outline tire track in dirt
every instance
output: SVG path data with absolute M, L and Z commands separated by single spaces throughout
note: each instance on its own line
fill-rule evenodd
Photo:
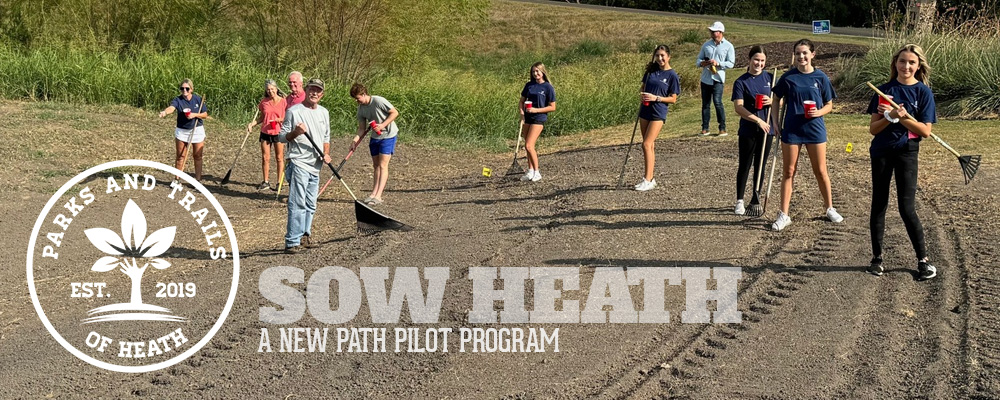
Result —
M 822 228 L 802 232 L 802 226 L 793 226 L 797 239 L 788 238 L 786 233 L 777 239 L 780 243 L 768 253 L 767 258 L 775 262 L 762 265 L 761 277 L 748 284 L 739 296 L 750 297 L 740 308 L 743 313 L 743 323 L 737 324 L 706 325 L 694 340 L 661 360 L 658 368 L 647 373 L 639 383 L 628 390 L 601 398 L 689 398 L 698 397 L 699 390 L 698 383 L 707 379 L 703 370 L 708 364 L 718 361 L 729 345 L 751 334 L 758 324 L 769 323 L 769 316 L 777 312 L 779 308 L 794 301 L 796 292 L 813 281 L 815 274 L 810 266 L 819 264 L 833 257 L 839 245 L 845 243 L 852 232 L 845 224 L 822 223 Z M 800 239 L 816 235 L 820 235 L 815 244 L 810 247 L 807 240 Z M 835 191 L 835 204 L 842 203 Z M 796 257 L 804 251 L 808 251 L 803 257 Z

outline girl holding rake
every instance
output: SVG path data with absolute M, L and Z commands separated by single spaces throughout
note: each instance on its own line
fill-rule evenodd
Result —
M 770 132 L 770 125 L 767 120 L 771 94 L 772 74 L 764 70 L 766 59 L 765 50 L 760 46 L 754 46 L 750 49 L 749 56 L 750 63 L 746 73 L 741 76 L 734 82 L 732 98 L 735 110 L 741 118 L 738 131 L 739 143 L 738 147 L 739 151 L 737 177 L 737 199 L 734 210 L 736 215 L 744 215 L 746 210 L 743 199 L 751 164 L 754 168 L 754 182 L 760 182 L 759 171 L 763 170 L 761 159 L 755 155 L 760 154 L 764 146 L 763 154 L 768 154 L 771 150 L 771 141 L 767 136 Z
M 922 225 L 915 211 L 915 199 L 917 182 L 919 145 L 922 138 L 930 137 L 932 124 L 936 122 L 936 105 L 932 91 L 928 86 L 930 70 L 923 49 L 913 44 L 906 44 L 894 54 L 890 68 L 890 82 L 879 86 L 879 90 L 892 98 L 899 107 L 895 108 L 877 95 L 872 98 L 868 108 L 871 118 L 869 130 L 873 137 L 870 149 L 872 172 L 872 195 L 870 227 L 873 257 L 868 271 L 877 276 L 884 274 L 882 255 L 885 220 L 891 182 L 894 174 L 896 179 L 897 200 L 900 214 L 917 258 L 917 280 L 926 280 L 936 276 L 936 268 L 928 262 Z

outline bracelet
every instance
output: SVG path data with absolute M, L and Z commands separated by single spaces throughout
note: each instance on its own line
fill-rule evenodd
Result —
M 883 113 L 883 114 L 886 120 L 887 120 L 891 123 L 899 123 L 900 119 L 898 118 L 892 118 L 890 115 L 890 110 L 888 110 Z
M 656 96 L 656 98 L 655 102 L 658 103 L 660 102 L 660 97 L 658 96 Z

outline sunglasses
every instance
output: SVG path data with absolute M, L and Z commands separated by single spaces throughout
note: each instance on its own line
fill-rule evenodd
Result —
M 185 87 L 181 86 L 183 87 L 179 87 L 179 90 L 184 92 L 189 91 L 192 89 L 189 87 Z

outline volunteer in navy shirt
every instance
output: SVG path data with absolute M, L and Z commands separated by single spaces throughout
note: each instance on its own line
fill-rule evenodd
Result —
M 826 218 L 835 223 L 843 222 L 843 218 L 832 205 L 832 188 L 826 167 L 826 147 L 827 135 L 823 117 L 832 110 L 832 100 L 836 97 L 827 75 L 812 66 L 812 61 L 815 56 L 815 46 L 809 39 L 801 39 L 793 45 L 794 67 L 782 75 L 773 89 L 775 96 L 780 99 L 780 108 L 785 114 L 779 133 L 782 139 L 783 173 L 781 191 L 781 203 L 778 217 L 771 228 L 779 232 L 792 222 L 789 213 L 793 180 L 801 146 L 806 147 L 826 210 Z M 815 102 L 815 108 L 806 113 L 804 103 L 808 101 Z
M 771 148 L 773 137 L 770 133 L 769 115 L 771 100 L 771 88 L 773 81 L 773 75 L 765 70 L 766 56 L 764 49 L 760 46 L 753 46 L 750 50 L 748 57 L 750 64 L 746 72 L 734 82 L 732 98 L 735 110 L 741 118 L 739 122 L 738 166 L 736 184 L 737 200 L 734 209 L 736 216 L 745 214 L 744 194 L 751 164 L 754 168 L 754 188 L 758 188 Z M 757 107 L 757 96 L 762 96 L 762 107 Z
M 176 126 L 174 134 L 176 155 L 175 160 L 175 168 L 183 171 L 186 158 L 187 144 L 191 144 L 195 168 L 195 179 L 200 181 L 202 177 L 205 134 L 203 119 L 208 117 L 208 107 L 204 103 L 202 97 L 194 94 L 193 83 L 191 79 L 183 79 L 178 88 L 181 93 L 173 99 L 168 107 L 158 114 L 162 118 L 177 110 Z
M 932 124 L 936 122 L 936 106 L 932 90 L 927 86 L 930 70 L 923 51 L 918 45 L 906 44 L 894 54 L 890 68 L 890 81 L 880 86 L 879 90 L 892 98 L 900 108 L 894 108 L 888 104 L 880 104 L 877 94 L 871 100 L 867 112 L 871 114 L 870 131 L 873 136 L 870 149 L 872 172 L 872 197 L 870 221 L 870 228 L 873 256 L 868 272 L 881 276 L 883 272 L 882 258 L 884 227 L 892 177 L 896 177 L 896 189 L 899 212 L 916 255 L 917 263 L 917 279 L 924 280 L 936 277 L 936 268 L 928 261 L 922 226 L 915 210 L 915 200 L 917 183 L 919 146 L 921 139 L 930 136 Z
M 535 182 L 541 180 L 538 156 L 535 148 L 536 142 L 542 131 L 547 121 L 547 114 L 556 110 L 556 96 L 554 88 L 551 84 L 544 63 L 539 62 L 532 65 L 529 71 L 529 80 L 522 89 L 518 108 L 522 119 L 521 134 L 524 138 L 529 170 L 520 180 Z M 530 102 L 529 108 L 526 102 Z
M 668 105 L 676 102 L 680 89 L 679 77 L 670 65 L 670 51 L 667 45 L 659 45 L 654 49 L 651 61 L 647 64 L 640 89 L 640 98 L 641 104 L 638 117 L 643 138 L 644 174 L 643 179 L 634 188 L 639 191 L 647 191 L 656 187 L 656 182 L 653 176 L 655 161 L 655 141 L 665 121 L 668 111 Z

